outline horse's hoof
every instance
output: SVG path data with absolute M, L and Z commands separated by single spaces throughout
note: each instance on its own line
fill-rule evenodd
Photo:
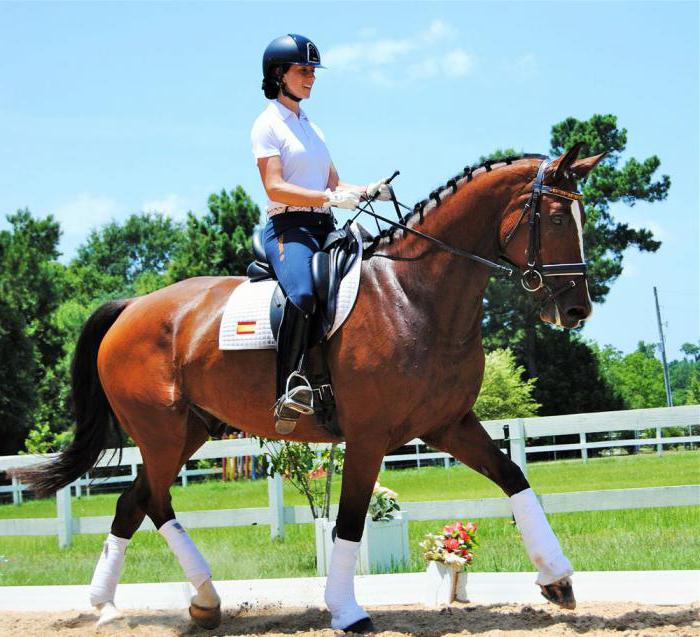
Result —
M 112 602 L 107 602 L 99 607 L 100 615 L 96 623 L 97 628 L 113 622 L 122 617 L 122 615 Z
M 345 633 L 350 633 L 363 634 L 377 632 L 371 618 L 367 617 L 354 623 L 343 629 Z
M 576 602 L 570 577 L 566 577 L 548 585 L 540 585 L 542 596 L 549 601 L 563 608 L 571 610 L 576 609 Z
M 189 610 L 190 618 L 200 627 L 206 629 L 213 629 L 219 626 L 221 622 L 221 609 L 220 604 L 213 608 L 205 608 L 192 603 L 190 604 Z

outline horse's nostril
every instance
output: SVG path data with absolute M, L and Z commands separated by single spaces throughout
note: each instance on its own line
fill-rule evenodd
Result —
M 576 320 L 583 320 L 587 318 L 589 314 L 585 307 L 581 306 L 574 306 L 567 308 L 566 315 L 569 319 Z

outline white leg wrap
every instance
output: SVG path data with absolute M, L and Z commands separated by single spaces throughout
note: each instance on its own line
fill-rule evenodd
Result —
M 356 622 L 369 616 L 356 602 L 354 591 L 354 578 L 358 553 L 360 548 L 360 542 L 353 542 L 336 537 L 333 547 L 325 591 L 325 601 L 332 615 L 332 620 L 331 624 L 333 629 L 344 629 Z
M 211 578 L 211 571 L 209 565 L 185 530 L 177 521 L 173 519 L 167 522 L 160 527 L 159 531 L 166 540 L 170 548 L 177 558 L 184 571 L 185 575 L 197 589 L 205 582 Z
M 117 537 L 109 533 L 104 543 L 102 552 L 95 569 L 90 586 L 90 603 L 94 606 L 114 601 L 115 592 L 124 563 L 126 550 L 129 540 Z
M 541 505 L 532 489 L 529 488 L 510 497 L 514 517 L 521 534 L 529 558 L 538 571 L 537 584 L 546 585 L 557 581 L 562 578 L 573 574 L 573 570 L 569 561 L 564 555 L 559 543 L 548 522 Z

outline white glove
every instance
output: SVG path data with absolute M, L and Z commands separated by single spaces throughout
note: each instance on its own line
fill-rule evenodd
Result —
M 325 193 L 329 200 L 324 205 L 324 207 L 335 207 L 353 210 L 360 204 L 360 193 L 350 190 L 339 190 L 331 191 L 330 189 L 326 189 Z
M 368 185 L 366 191 L 366 198 L 369 200 L 375 199 L 381 201 L 387 201 L 391 200 L 391 196 L 389 188 L 387 184 L 388 178 L 384 179 Z

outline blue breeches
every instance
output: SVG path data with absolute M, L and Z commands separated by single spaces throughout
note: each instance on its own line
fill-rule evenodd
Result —
M 311 315 L 315 309 L 315 299 L 311 268 L 311 261 L 314 253 L 320 250 L 327 236 L 334 228 L 333 219 L 330 214 L 310 213 L 294 211 L 276 215 L 267 222 L 264 231 L 264 245 L 267 258 L 284 292 L 293 303 L 307 314 Z

